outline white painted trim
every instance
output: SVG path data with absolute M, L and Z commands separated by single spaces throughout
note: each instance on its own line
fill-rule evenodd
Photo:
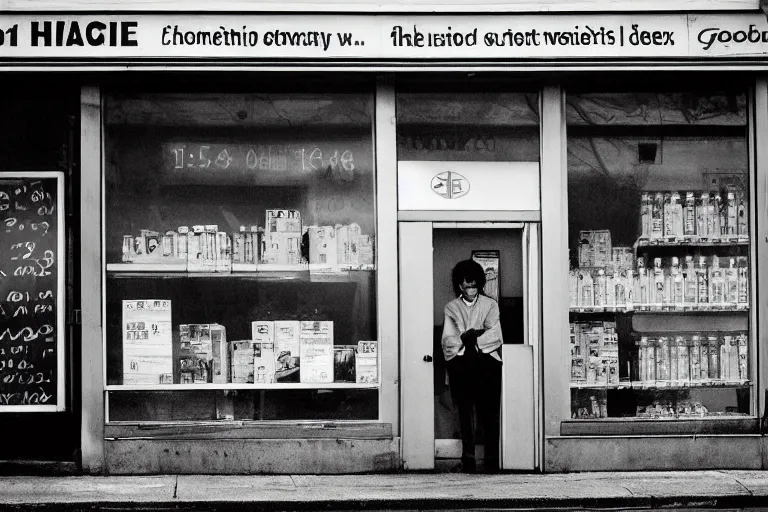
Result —
M 567 286 L 568 278 L 568 218 L 566 145 L 564 96 L 560 85 L 545 86 L 542 92 L 541 158 L 542 228 L 541 248 L 542 260 L 542 310 L 544 315 L 542 333 L 542 350 L 545 355 L 543 372 L 544 436 L 559 435 L 561 421 L 570 417 L 569 356 L 567 348 L 569 317 Z
M 106 385 L 106 391 L 144 391 L 148 392 L 159 391 L 220 390 L 276 390 L 299 389 L 376 389 L 380 386 L 377 384 L 361 384 L 349 382 L 335 382 L 331 383 L 274 383 L 266 384 L 234 383 L 218 384 L 214 383 L 202 384 L 193 384 L 147 385 Z
M 765 216 L 768 211 L 768 149 L 765 138 L 768 134 L 768 76 L 762 75 L 757 78 L 754 93 L 754 122 L 750 124 L 750 145 L 755 144 L 750 149 L 750 192 L 751 198 L 750 213 L 750 238 L 753 242 L 750 248 L 751 271 L 750 282 L 750 300 L 752 305 L 750 316 L 750 349 L 752 353 L 751 369 L 753 380 L 758 384 L 753 388 L 758 400 L 752 402 L 757 404 L 756 416 L 761 417 L 767 405 L 764 394 L 768 384 L 768 344 L 760 341 L 759 337 L 764 337 L 768 324 L 768 295 L 757 291 L 765 290 L 768 283 L 768 223 Z
M 451 211 L 447 210 L 443 211 L 413 211 L 402 210 L 398 212 L 398 221 L 423 222 L 477 222 L 481 223 L 490 222 L 538 222 L 542 219 L 539 211 Z
M 527 225 L 523 223 L 497 222 L 433 222 L 433 229 L 522 229 Z
M 215 63 L 210 61 L 200 62 L 196 65 L 189 62 L 149 62 L 135 61 L 129 62 L 95 61 L 91 64 L 84 64 L 76 61 L 64 62 L 31 62 L 24 64 L 16 62 L 0 62 L 0 73 L 13 72 L 132 72 L 157 72 L 162 71 L 206 73 L 231 72 L 369 72 L 392 73 L 455 72 L 489 72 L 554 73 L 574 71 L 583 72 L 636 71 L 657 72 L 666 71 L 713 72 L 736 71 L 768 71 L 768 62 L 757 59 L 739 61 L 715 60 L 694 59 L 673 62 L 660 60 L 643 62 L 620 60 L 597 63 L 589 61 L 581 62 L 571 60 L 555 66 L 551 60 L 525 63 L 503 62 L 497 64 L 479 61 L 452 61 L 448 63 L 433 64 L 428 61 L 418 62 L 404 62 L 396 64 L 384 64 L 368 61 L 344 62 L 335 61 L 324 64 L 317 61 L 291 63 L 268 61 L 251 61 L 247 64 L 218 58 Z
M 102 217 L 102 152 L 101 93 L 98 87 L 86 86 L 81 89 L 80 139 L 81 153 L 80 177 L 81 239 L 80 243 L 81 265 L 81 297 L 82 319 L 81 352 L 81 436 L 82 470 L 86 473 L 102 473 L 104 466 L 104 440 L 105 408 L 104 389 L 106 370 L 103 333 L 104 317 L 103 276 Z
M 379 421 L 392 424 L 393 436 L 400 435 L 400 391 L 399 356 L 400 352 L 398 332 L 399 319 L 397 206 L 397 163 L 394 76 L 379 76 L 376 84 L 373 134 L 376 186 L 375 197 L 376 233 L 375 240 L 377 321 L 380 361 Z

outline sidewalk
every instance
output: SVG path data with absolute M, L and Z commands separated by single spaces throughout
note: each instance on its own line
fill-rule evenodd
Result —
M 271 511 L 294 510 L 417 510 L 611 509 L 621 508 L 648 509 L 768 508 L 768 471 L 714 471 L 660 472 L 472 475 L 454 474 L 400 474 L 309 476 L 305 475 L 265 476 L 222 475 L 218 476 L 187 475 L 94 477 L 86 476 L 52 477 L 17 476 L 0 478 L 0 510 L 197 510 L 260 510 Z

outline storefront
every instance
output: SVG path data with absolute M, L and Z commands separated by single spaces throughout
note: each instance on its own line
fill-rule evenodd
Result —
M 238 14 L 151 12 L 6 13 L 0 21 L 0 66 L 15 88 L 3 98 L 24 122 L 3 124 L 5 154 L 0 155 L 0 209 L 7 235 L 0 243 L 0 272 L 10 275 L 0 292 L 0 422 L 20 433 L 19 449 L 0 458 L 53 457 L 51 448 L 22 449 L 56 429 L 85 473 L 344 473 L 455 469 L 461 442 L 440 344 L 444 304 L 454 298 L 449 271 L 458 260 L 473 258 L 486 268 L 486 293 L 498 302 L 504 343 L 501 458 L 505 470 L 550 471 L 764 467 L 760 424 L 768 372 L 764 356 L 765 262 L 768 116 L 768 21 L 755 5 L 725 1 L 711 12 L 606 13 L 603 6 L 581 14 L 504 12 L 429 14 L 344 9 L 342 14 L 254 12 Z M 63 154 L 60 159 L 27 157 L 38 140 Z

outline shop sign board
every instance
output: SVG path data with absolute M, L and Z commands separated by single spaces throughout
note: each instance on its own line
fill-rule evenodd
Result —
M 473 162 L 451 161 L 399 161 L 398 166 L 398 210 L 418 211 L 540 211 L 540 195 L 539 164 L 535 162 Z
M 423 15 L 398 14 L 386 15 L 339 14 L 227 15 L 174 13 L 162 14 L 107 14 L 93 13 L 69 15 L 38 13 L 5 15 L 0 20 L 0 59 L 63 59 L 81 61 L 162 59 L 179 60 L 221 58 L 255 60 L 269 59 L 356 60 L 386 61 L 451 59 L 512 60 L 561 59 L 660 59 L 673 58 L 768 57 L 768 22 L 764 15 L 756 13 L 718 14 L 601 14 Z

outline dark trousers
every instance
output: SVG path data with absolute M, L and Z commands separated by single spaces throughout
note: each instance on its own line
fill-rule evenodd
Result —
M 474 461 L 476 436 L 473 427 L 474 407 L 476 407 L 479 422 L 485 434 L 485 466 L 487 470 L 499 470 L 500 403 L 501 391 L 501 371 L 502 363 L 488 354 L 480 354 L 476 357 L 457 356 L 447 362 L 451 395 L 458 407 L 462 440 L 462 459 Z

